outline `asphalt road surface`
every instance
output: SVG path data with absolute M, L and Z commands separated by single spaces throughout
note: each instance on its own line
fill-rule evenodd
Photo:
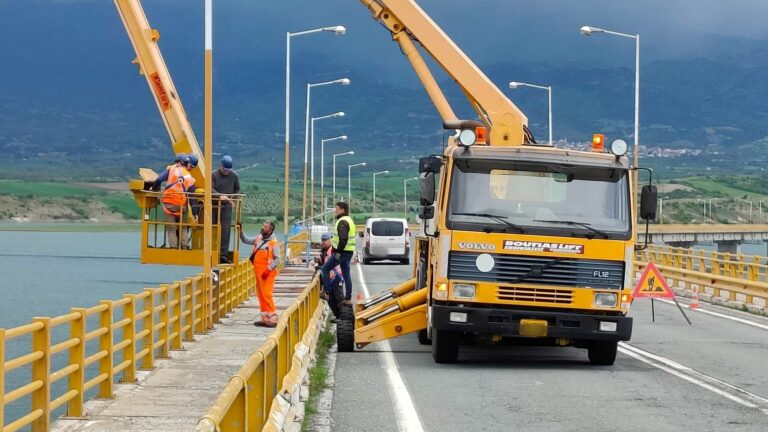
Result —
M 368 346 L 353 353 L 339 353 L 336 364 L 332 418 L 334 431 L 580 431 L 768 431 L 768 319 L 705 304 L 700 311 L 687 311 L 694 325 L 688 326 L 673 303 L 655 301 L 656 322 L 651 321 L 650 300 L 635 300 L 631 314 L 635 319 L 632 341 L 621 345 L 615 365 L 607 367 L 590 366 L 585 351 L 573 348 L 539 347 L 462 346 L 458 363 L 449 365 L 434 364 L 429 346 L 419 345 L 415 334 Z M 410 266 L 383 263 L 353 266 L 355 290 L 374 295 L 410 277 Z

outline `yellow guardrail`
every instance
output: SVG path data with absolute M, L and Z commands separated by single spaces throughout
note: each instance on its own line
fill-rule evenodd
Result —
M 183 341 L 194 341 L 194 335 L 205 332 L 254 294 L 255 281 L 251 264 L 245 260 L 238 264 L 220 267 L 218 284 L 211 284 L 211 276 L 203 273 L 158 288 L 147 288 L 137 294 L 127 294 L 117 300 L 103 300 L 97 305 L 87 308 L 72 308 L 69 313 L 55 317 L 36 317 L 29 324 L 7 329 L 0 329 L 0 431 L 13 432 L 29 426 L 33 432 L 49 431 L 52 412 L 66 405 L 66 416 L 82 417 L 86 392 L 97 388 L 97 397 L 112 398 L 115 379 L 119 377 L 121 382 L 135 382 L 136 371 L 153 369 L 156 359 L 167 358 L 170 350 L 182 349 Z M 7 423 L 5 417 L 5 406 L 26 397 L 30 399 L 29 412 Z M 30 338 L 32 350 L 12 358 L 7 358 L 9 343 L 18 338 Z M 28 381 L 19 387 L 6 391 L 7 376 L 13 373 L 23 376 L 29 375 Z M 52 394 L 53 383 L 66 380 L 65 390 L 60 394 Z M 305 233 L 289 239 L 295 241 L 307 238 Z M 309 312 L 303 311 L 302 320 L 308 321 Z M 51 365 L 64 363 L 63 367 L 53 370 Z M 304 250 L 304 246 L 295 244 L 296 251 Z
M 320 282 L 317 275 L 291 307 L 282 314 L 276 329 L 263 345 L 251 355 L 244 365 L 231 379 L 206 416 L 200 419 L 197 430 L 216 432 L 270 430 L 270 412 L 277 408 L 272 405 L 275 397 L 297 382 L 303 362 L 297 351 L 297 344 L 303 341 L 306 347 L 311 345 L 311 336 L 322 323 L 320 322 L 324 309 L 319 300 Z
M 648 261 L 654 262 L 665 277 L 677 281 L 683 282 L 688 290 L 692 284 L 698 286 L 700 292 L 734 301 L 738 300 L 748 304 L 755 304 L 755 297 L 768 304 L 768 265 L 765 257 L 736 254 L 722 253 L 711 251 L 663 246 L 650 246 L 647 250 L 638 252 L 636 266 L 637 270 L 642 270 Z

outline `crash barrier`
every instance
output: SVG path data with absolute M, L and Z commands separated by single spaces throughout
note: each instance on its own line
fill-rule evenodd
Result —
M 36 317 L 28 324 L 8 329 L 0 329 L 0 432 L 13 432 L 29 426 L 32 432 L 48 431 L 53 415 L 64 414 L 71 417 L 84 416 L 84 403 L 90 397 L 113 398 L 114 382 L 135 383 L 137 370 L 148 370 L 153 368 L 157 359 L 169 358 L 169 351 L 183 349 L 183 342 L 194 340 L 194 335 L 206 332 L 254 293 L 255 281 L 251 264 L 245 259 L 238 264 L 219 267 L 214 274 L 201 273 L 183 280 L 155 288 L 146 288 L 141 293 L 125 295 L 117 300 L 104 300 L 89 308 L 72 308 L 70 313 L 55 317 Z M 22 414 L 6 420 L 6 409 L 12 404 L 18 412 L 27 400 Z M 6 392 L 6 384 L 12 380 L 23 383 Z M 298 241 L 299 237 L 292 237 L 289 241 Z
M 636 271 L 642 271 L 648 261 L 653 261 L 666 278 L 683 283 L 686 290 L 695 285 L 699 293 L 733 302 L 739 301 L 747 305 L 766 306 L 768 298 L 768 264 L 766 264 L 766 257 L 724 253 L 703 250 L 662 246 L 650 246 L 646 250 L 637 252 Z
M 278 431 L 282 429 L 287 412 L 299 396 L 299 389 L 308 368 L 309 358 L 314 351 L 319 332 L 322 327 L 325 309 L 324 304 L 319 301 L 320 285 L 319 277 L 316 276 L 289 309 L 282 313 L 278 325 L 262 346 L 251 355 L 244 365 L 230 380 L 217 400 L 206 415 L 200 419 L 196 431 L 201 432 L 259 431 Z
M 298 262 L 303 259 L 304 263 L 309 262 L 311 250 L 310 237 L 310 233 L 306 231 L 302 231 L 290 237 L 285 243 L 281 244 L 285 259 L 281 263 L 281 267 L 289 266 Z

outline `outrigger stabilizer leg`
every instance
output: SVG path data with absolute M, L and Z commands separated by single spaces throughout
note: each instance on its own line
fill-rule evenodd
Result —
M 363 301 L 355 306 L 354 326 L 338 326 L 339 351 L 352 351 L 352 343 L 342 343 L 353 340 L 357 348 L 362 348 L 370 343 L 392 338 L 424 329 L 427 324 L 427 292 L 425 288 L 415 290 L 415 277 L 399 285 L 384 293 Z

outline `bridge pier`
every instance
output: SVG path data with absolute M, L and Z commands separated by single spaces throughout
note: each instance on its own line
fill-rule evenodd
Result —
M 717 251 L 720 253 L 725 253 L 738 254 L 739 250 L 739 246 L 741 245 L 742 241 L 732 240 L 724 240 L 720 241 L 716 241 L 717 247 Z

